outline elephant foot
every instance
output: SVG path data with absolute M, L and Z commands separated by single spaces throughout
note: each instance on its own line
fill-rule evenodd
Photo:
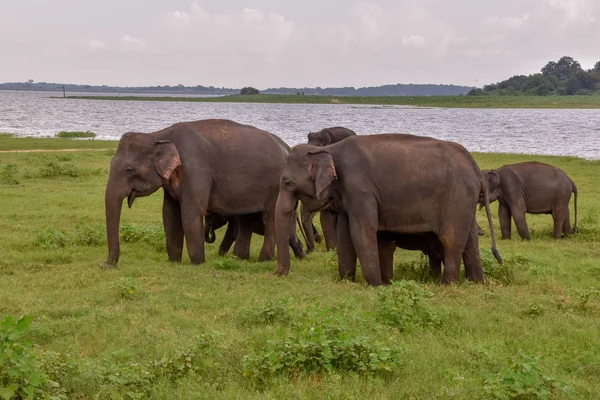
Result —
M 270 277 L 276 277 L 287 276 L 290 270 L 279 265 L 278 264 L 276 268 L 270 275 Z
M 111 261 L 105 261 L 102 268 L 103 270 L 116 269 L 116 263 L 115 263 Z

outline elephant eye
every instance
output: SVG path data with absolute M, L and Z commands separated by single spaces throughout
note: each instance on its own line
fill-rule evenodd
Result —
M 132 167 L 127 167 L 125 170 L 125 172 L 127 176 L 131 176 L 135 174 L 136 173 L 136 169 Z

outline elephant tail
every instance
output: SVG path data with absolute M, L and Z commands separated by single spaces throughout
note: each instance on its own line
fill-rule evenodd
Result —
M 576 184 L 569 178 L 571 182 L 572 189 L 572 193 L 574 193 L 574 224 L 572 229 L 573 233 L 578 233 L 577 220 L 577 204 L 578 190 Z
M 489 225 L 490 229 L 492 246 L 492 253 L 499 264 L 503 264 L 503 260 L 496 247 L 496 241 L 495 232 L 493 224 L 493 221 L 489 204 L 489 192 L 487 186 L 487 181 L 483 180 L 482 183 L 483 199 L 483 203 L 485 207 Z

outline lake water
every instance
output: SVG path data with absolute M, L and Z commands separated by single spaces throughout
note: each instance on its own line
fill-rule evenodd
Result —
M 101 139 L 118 139 L 127 131 L 152 132 L 177 122 L 211 118 L 225 118 L 252 125 L 279 135 L 290 145 L 306 142 L 306 133 L 337 125 L 348 127 L 360 134 L 389 133 L 409 133 L 456 141 L 471 151 L 484 152 L 506 152 L 555 155 L 568 155 L 600 160 L 600 110 L 540 110 L 518 109 L 457 109 L 392 106 L 281 104 L 207 103 L 53 99 L 49 96 L 61 96 L 56 92 L 28 92 L 0 91 L 0 132 L 14 133 L 20 136 L 52 136 L 60 131 L 93 131 Z

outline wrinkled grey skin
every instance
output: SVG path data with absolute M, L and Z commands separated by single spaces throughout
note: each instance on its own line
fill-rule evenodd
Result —
M 229 250 L 235 241 L 240 230 L 249 229 L 254 233 L 263 236 L 265 231 L 263 222 L 259 213 L 245 216 L 233 217 L 225 217 L 211 212 L 207 212 L 204 222 L 205 236 L 205 241 L 212 244 L 216 239 L 215 231 L 227 224 L 227 229 L 219 248 L 218 255 L 225 255 Z M 290 227 L 290 246 L 296 258 L 303 259 L 306 255 L 303 250 L 303 247 L 296 233 L 296 218 L 294 218 L 293 223 Z M 250 252 L 250 242 L 248 242 L 248 247 L 241 250 L 241 259 L 248 259 Z
M 308 144 L 316 146 L 325 146 L 336 143 L 350 136 L 356 136 L 356 133 L 351 129 L 337 126 L 333 127 L 325 128 L 317 132 L 312 132 L 308 134 Z M 320 221 L 326 248 L 327 250 L 331 250 L 337 248 L 336 236 L 337 214 L 329 210 L 322 210 L 320 213 Z M 307 253 L 313 252 L 316 239 L 309 228 L 316 213 L 310 211 L 310 207 L 303 203 L 301 204 L 301 213 L 303 226 L 306 233 L 307 249 Z
M 442 264 L 444 256 L 443 251 L 443 246 L 436 235 L 432 232 L 420 234 L 400 234 L 392 232 L 378 231 L 377 236 L 379 257 L 380 267 L 382 271 L 382 275 L 393 277 L 393 257 L 396 247 L 408 250 L 413 250 L 420 251 L 429 258 L 430 275 L 435 278 L 440 278 L 442 270 Z
M 203 219 L 207 211 L 223 215 L 244 215 L 259 213 L 265 222 L 265 238 L 258 261 L 273 259 L 274 253 L 274 214 L 279 188 L 279 178 L 283 170 L 286 155 L 278 141 L 270 133 L 251 126 L 221 119 L 210 119 L 199 121 L 178 123 L 153 133 L 126 133 L 120 140 L 116 154 L 111 162 L 110 172 L 105 194 L 108 252 L 105 267 L 111 267 L 117 264 L 120 255 L 119 236 L 119 225 L 123 199 L 127 197 L 129 208 L 137 197 L 147 196 L 162 188 L 164 197 L 163 208 L 163 220 L 166 237 L 166 247 L 170 261 L 181 262 L 184 237 L 192 264 L 205 263 Z M 237 237 L 235 248 L 242 249 L 249 243 L 251 232 Z
M 502 239 L 511 239 L 511 216 L 515 222 L 520 238 L 530 241 L 530 232 L 526 221 L 525 214 L 551 214 L 554 224 L 553 235 L 554 239 L 560 239 L 563 234 L 567 236 L 578 231 L 577 226 L 577 188 L 574 182 L 559 168 L 541 162 L 524 162 L 515 164 L 505 165 L 497 169 L 483 171 L 488 182 L 490 202 L 499 201 L 499 216 Z M 572 192 L 574 196 L 574 203 L 575 221 L 572 228 L 570 224 L 569 204 Z
M 342 278 L 354 279 L 357 257 L 360 262 L 363 275 L 369 285 L 389 284 L 392 278 L 391 269 L 380 266 L 377 232 L 383 231 L 401 234 L 435 234 L 442 246 L 444 267 L 442 283 L 458 282 L 461 257 L 464 262 L 467 279 L 480 283 L 484 278 L 479 249 L 475 213 L 480 194 L 483 196 L 492 238 L 492 252 L 498 261 L 502 262 L 496 247 L 485 179 L 475 161 L 465 148 L 456 143 L 411 135 L 390 134 L 353 136 L 328 146 L 297 145 L 290 152 L 281 179 L 276 211 L 276 236 L 278 256 L 276 275 L 287 275 L 290 265 L 287 224 L 298 200 L 327 207 L 338 213 L 337 232 L 338 269 Z

